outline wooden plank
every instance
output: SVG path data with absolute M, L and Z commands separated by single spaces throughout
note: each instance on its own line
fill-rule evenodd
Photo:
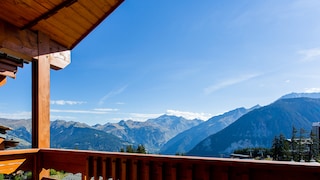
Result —
M 11 71 L 1 70 L 0 68 L 0 75 L 5 76 L 7 76 L 15 79 L 16 77 L 15 73 Z
M 25 162 L 26 159 L 24 158 L 22 159 L 18 159 L 8 160 L 0 161 L 0 174 L 10 174 L 14 172 L 21 166 L 23 162 Z
M 18 2 L 10 0 L 3 0 L 2 2 L 1 0 L 2 6 L 6 8 L 2 8 L 5 9 L 7 9 L 12 12 L 11 13 L 10 16 L 16 17 L 16 19 L 21 20 L 25 19 L 28 22 L 34 19 L 39 16 L 47 10 L 43 8 L 44 7 L 38 5 L 37 3 L 33 3 L 33 1 L 32 1 L 27 4 L 26 2 L 28 1 L 22 2 Z M 13 23 L 16 24 L 17 22 Z M 31 5 L 29 4 L 32 3 Z M 25 21 L 24 24 L 26 23 Z
M 80 16 L 86 19 L 86 20 L 93 24 L 97 24 L 96 23 L 98 20 L 98 18 L 96 17 L 84 7 L 81 5 L 77 3 L 76 3 L 69 7 L 69 8 L 73 9 L 76 13 L 77 11 L 79 15 L 82 15 Z
M 101 18 L 104 14 L 103 10 L 102 12 L 100 8 L 96 7 L 94 3 L 92 3 L 92 1 L 83 0 L 79 0 L 78 2 L 82 7 L 86 8 L 86 10 L 90 12 L 90 14 L 94 15 L 97 19 Z
M 111 4 L 107 1 L 102 1 L 96 2 L 98 1 L 92 1 L 92 3 L 94 3 L 97 8 L 101 9 L 101 10 L 104 14 L 108 12 L 112 9 L 112 4 Z
M 82 33 L 87 31 L 88 27 L 91 27 L 93 24 L 88 21 L 88 20 L 84 18 L 73 10 L 72 8 L 65 8 L 58 12 L 60 13 L 56 15 L 52 18 L 56 18 L 59 22 L 60 19 L 61 23 L 62 23 L 67 25 L 74 30 L 81 32 L 83 32 Z M 64 21 L 62 22 L 61 20 L 63 19 Z
M 0 73 L 2 71 L 6 71 L 17 72 L 17 66 L 6 63 L 0 61 Z
M 2 75 L 0 75 L 0 87 L 6 84 L 6 76 Z
M 19 63 L 9 60 L 5 59 L 1 59 L 0 57 L 0 63 L 3 63 L 18 67 L 23 67 L 23 63 Z

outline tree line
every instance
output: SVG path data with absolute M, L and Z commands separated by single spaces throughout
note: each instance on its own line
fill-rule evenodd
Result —
M 233 152 L 236 154 L 244 154 L 249 155 L 253 158 L 259 158 L 263 159 L 268 158 L 269 155 L 273 160 L 284 161 L 308 161 L 306 162 L 314 161 L 319 159 L 319 140 L 313 132 L 308 133 L 307 131 L 302 128 L 298 131 L 294 126 L 292 129 L 292 136 L 288 139 L 282 134 L 274 137 L 271 148 L 248 148 L 236 150 Z
M 144 146 L 145 145 L 141 145 L 141 144 L 137 146 L 137 149 L 136 147 L 135 149 L 133 145 L 127 145 L 126 148 L 122 148 L 121 147 L 120 152 L 132 153 L 136 153 L 147 154 L 147 152 Z

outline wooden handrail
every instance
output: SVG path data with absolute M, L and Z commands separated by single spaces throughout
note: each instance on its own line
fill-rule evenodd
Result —
M 35 164 L 37 156 L 39 149 L 26 149 L 22 150 L 10 150 L 0 151 L 0 174 L 10 174 L 14 172 L 18 169 L 23 170 L 34 171 Z
M 147 154 L 138 154 L 110 152 L 84 151 L 49 149 L 40 149 L 41 157 L 44 157 L 43 168 L 53 168 L 57 170 L 64 170 L 75 173 L 82 173 L 83 179 L 89 179 L 93 177 L 96 179 L 101 176 L 104 180 L 110 178 L 123 180 L 127 179 L 164 180 L 170 179 L 174 180 L 179 179 L 204 179 L 241 179 L 245 180 L 254 179 L 302 179 L 319 179 L 320 175 L 320 164 L 316 163 L 284 162 L 277 161 L 245 160 L 222 158 L 188 157 L 189 156 L 167 156 Z

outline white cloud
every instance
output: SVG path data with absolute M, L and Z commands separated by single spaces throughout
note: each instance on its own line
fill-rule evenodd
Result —
M 50 115 L 50 120 L 53 121 L 58 119 L 61 120 L 76 121 L 78 118 L 72 116 L 68 116 L 54 115 Z
M 200 113 L 190 112 L 174 110 L 167 110 L 166 114 L 171 115 L 172 115 L 180 117 L 181 116 L 187 119 L 191 119 L 190 120 L 197 118 L 197 119 L 206 120 L 212 117 L 214 115 L 207 113 Z
M 311 93 L 320 92 L 320 88 L 305 88 L 305 93 Z
M 238 77 L 234 77 L 236 78 L 230 79 L 224 80 L 224 81 L 217 84 L 215 84 L 205 88 L 204 90 L 205 94 L 210 94 L 216 91 L 229 86 L 243 82 L 251 79 L 256 77 L 260 75 L 261 74 L 247 74 L 249 75 L 245 75 Z
M 104 96 L 100 99 L 99 104 L 104 104 L 104 100 L 105 101 L 111 97 L 115 96 L 123 92 L 127 87 L 127 85 L 124 86 L 118 89 L 113 90 L 109 92 Z
M 83 114 L 105 114 L 109 113 L 108 111 L 104 111 L 90 110 L 74 110 L 58 109 L 51 109 L 50 112 L 59 113 L 76 113 L 80 114 L 78 113 Z
M 97 108 L 93 110 L 95 111 L 108 112 L 112 112 L 119 111 L 119 109 L 105 108 Z
M 61 100 L 51 100 L 50 103 L 54 105 L 78 105 L 86 103 L 87 102 L 79 101 L 75 101 Z
M 298 53 L 302 55 L 303 56 L 302 61 L 309 61 L 320 60 L 320 48 L 314 48 L 310 49 L 307 49 L 298 51 Z
M 10 113 L 0 113 L 0 117 L 2 118 L 13 119 L 30 119 L 31 117 L 31 112 L 29 111 L 30 112 L 24 111 L 20 112 Z

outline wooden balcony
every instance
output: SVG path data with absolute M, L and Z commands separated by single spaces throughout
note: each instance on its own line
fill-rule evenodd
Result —
M 281 162 L 277 161 L 244 160 L 221 158 L 187 157 L 189 156 L 171 156 L 120 153 L 108 152 L 68 150 L 48 149 L 29 149 L 27 150 L 13 150 L 0 152 L 0 173 L 11 173 L 20 170 L 25 170 L 32 171 L 33 179 L 42 179 L 40 173 L 42 169 L 49 169 L 62 170 L 73 173 L 82 173 L 82 179 L 98 179 L 102 177 L 103 179 L 136 180 L 209 180 L 213 179 L 222 180 L 253 180 L 257 179 L 262 180 L 275 180 L 279 179 L 296 180 L 304 179 L 311 180 L 315 180 L 320 178 L 320 165 L 316 163 Z

